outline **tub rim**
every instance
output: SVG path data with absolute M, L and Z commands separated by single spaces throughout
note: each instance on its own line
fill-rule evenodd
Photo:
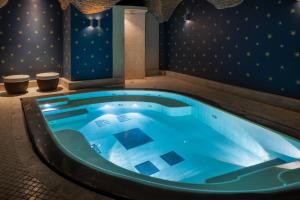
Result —
M 28 134 L 32 142 L 34 148 L 36 152 L 42 160 L 46 164 L 56 171 L 74 181 L 83 184 L 88 187 L 100 191 L 106 191 L 107 185 L 106 187 L 98 183 L 100 187 L 94 185 L 98 185 L 96 184 L 87 183 L 88 180 L 81 180 L 85 178 L 81 176 L 81 173 L 73 169 L 70 171 L 66 171 L 66 168 L 62 169 L 61 166 L 66 167 L 70 167 L 79 166 L 84 172 L 82 173 L 93 175 L 96 173 L 101 177 L 107 179 L 110 183 L 117 182 L 125 182 L 126 185 L 132 187 L 143 188 L 145 193 L 146 190 L 150 196 L 154 194 L 153 192 L 160 191 L 165 200 L 165 196 L 172 197 L 172 199 L 198 199 L 200 195 L 206 199 L 217 199 L 221 197 L 224 199 L 249 199 L 249 196 L 256 197 L 252 199 L 264 199 L 267 195 L 267 198 L 274 197 L 278 197 L 282 194 L 286 195 L 287 193 L 292 194 L 300 192 L 297 188 L 292 188 L 288 190 L 281 190 L 277 191 L 268 190 L 264 192 L 240 192 L 226 191 L 228 192 L 220 191 L 205 191 L 201 190 L 195 191 L 179 190 L 175 190 L 171 188 L 163 188 L 134 181 L 126 179 L 121 181 L 122 177 L 106 177 L 111 175 L 103 173 L 77 161 L 77 160 L 68 155 L 60 149 L 58 144 L 53 140 L 51 131 L 48 126 L 38 105 L 37 99 L 68 95 L 95 92 L 101 92 L 119 90 L 128 90 L 149 91 L 168 92 L 184 96 L 221 110 L 222 111 L 231 114 L 262 127 L 273 131 L 278 134 L 283 134 L 282 131 L 278 132 L 278 131 L 247 119 L 245 116 L 234 113 L 225 109 L 218 104 L 212 101 L 196 95 L 193 95 L 176 91 L 152 88 L 106 88 L 108 89 L 99 90 L 72 92 L 34 97 L 29 97 L 21 99 L 24 116 Z M 140 195 L 133 194 L 129 191 L 120 191 L 116 188 L 112 191 L 107 191 L 119 196 L 132 197 L 135 199 L 139 199 Z M 44 137 L 48 140 L 52 150 L 48 150 L 37 144 L 40 139 L 39 135 Z M 57 161 L 58 155 L 56 159 L 50 154 L 54 152 L 61 155 L 61 159 Z M 285 132 L 284 135 L 299 140 L 300 138 L 295 137 L 291 134 Z M 40 122 L 35 124 L 29 122 L 29 118 L 34 118 L 34 121 Z M 61 165 L 62 163 L 68 161 L 68 164 Z M 165 182 L 167 180 L 158 179 L 159 180 Z M 159 195 L 154 199 L 160 199 Z M 157 178 L 150 177 L 150 179 L 157 179 Z M 74 177 L 74 172 L 78 175 Z M 145 199 L 144 193 L 142 198 Z M 128 171 L 128 170 L 122 168 L 123 170 Z M 89 170 L 85 168 L 91 168 Z

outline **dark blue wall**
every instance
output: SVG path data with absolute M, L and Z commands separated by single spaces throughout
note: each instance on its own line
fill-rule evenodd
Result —
M 3 8 L 0 9 L 0 81 L 2 81 L 2 76 L 14 74 L 27 74 L 34 78 L 36 73 L 53 71 L 60 72 L 62 64 L 62 17 L 61 10 L 57 1 L 49 0 L 30 1 L 28 0 L 10 0 L 8 4 Z
M 63 18 L 64 22 L 63 23 L 63 77 L 68 78 L 66 79 L 71 80 L 71 9 L 67 9 L 63 11 Z
M 293 0 L 246 0 L 240 5 L 236 7 L 222 10 L 218 10 L 205 0 L 185 0 L 178 7 L 169 21 L 161 26 L 161 63 L 160 61 L 161 68 L 166 68 L 172 71 L 191 75 L 239 86 L 300 99 L 300 3 Z M 183 18 L 188 9 L 191 16 L 191 22 L 185 22 Z
M 65 42 L 70 43 L 70 47 L 65 43 L 65 47 L 66 50 L 70 48 L 71 55 L 66 55 L 64 59 L 64 69 L 66 78 L 67 78 L 73 81 L 99 79 L 112 77 L 112 9 L 97 14 L 89 15 L 83 14 L 73 6 L 71 6 L 69 11 L 65 11 L 65 21 L 69 21 L 70 25 L 71 26 L 65 25 Z M 70 63 L 67 59 L 66 58 L 70 59 Z M 95 27 L 91 27 L 92 24 Z
M 163 23 L 159 24 L 159 66 L 160 64 L 159 68 L 162 70 L 167 70 L 169 69 L 168 65 L 169 57 L 169 52 L 168 45 L 169 47 L 169 42 L 168 38 L 167 38 L 169 34 L 167 34 L 169 30 L 167 29 L 168 27 L 168 23 Z

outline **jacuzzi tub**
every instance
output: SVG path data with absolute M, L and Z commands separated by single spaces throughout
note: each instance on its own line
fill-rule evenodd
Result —
M 175 93 L 162 91 L 140 90 L 111 90 L 32 99 L 23 99 L 23 107 L 30 134 L 37 151 L 45 162 L 63 174 L 76 181 L 98 190 L 134 199 L 255 199 L 284 198 L 288 195 L 294 197 L 298 190 L 300 177 L 300 142 L 296 139 L 261 126 L 190 97 Z

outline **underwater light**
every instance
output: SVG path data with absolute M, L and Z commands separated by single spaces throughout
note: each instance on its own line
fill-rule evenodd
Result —
M 49 104 L 43 104 L 45 105 L 42 107 L 48 108 L 52 106 Z
M 108 110 L 113 108 L 113 106 L 106 104 L 101 108 L 107 110 Z
M 138 104 L 135 103 L 131 106 L 134 107 L 138 107 Z
M 43 109 L 42 112 L 48 112 L 53 111 L 58 109 L 54 108 L 45 108 L 47 109 Z
M 98 119 L 111 121 L 112 120 L 116 119 L 117 116 L 114 114 L 106 114 L 104 115 L 103 115 L 99 118 Z

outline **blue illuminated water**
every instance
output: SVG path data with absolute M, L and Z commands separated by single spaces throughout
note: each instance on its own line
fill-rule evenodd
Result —
M 166 180 L 188 183 L 204 183 L 207 179 L 221 175 L 278 158 L 285 160 L 300 159 L 300 145 L 297 141 L 218 109 L 193 99 L 180 95 L 166 92 L 148 91 L 119 91 L 96 92 L 83 94 L 77 94 L 59 97 L 54 97 L 40 100 L 40 106 L 45 117 L 75 110 L 86 109 L 86 113 L 78 115 L 61 117 L 47 122 L 54 135 L 59 131 L 70 130 L 77 131 L 83 135 L 93 150 L 103 158 L 125 169 L 138 173 Z M 119 97 L 128 95 L 151 96 L 176 100 L 185 104 L 184 106 L 173 106 L 163 105 L 156 102 L 138 101 L 134 100 L 106 102 L 65 107 L 60 107 L 68 104 L 68 101 L 109 96 Z M 43 104 L 41 101 L 65 98 L 69 99 L 53 103 Z

